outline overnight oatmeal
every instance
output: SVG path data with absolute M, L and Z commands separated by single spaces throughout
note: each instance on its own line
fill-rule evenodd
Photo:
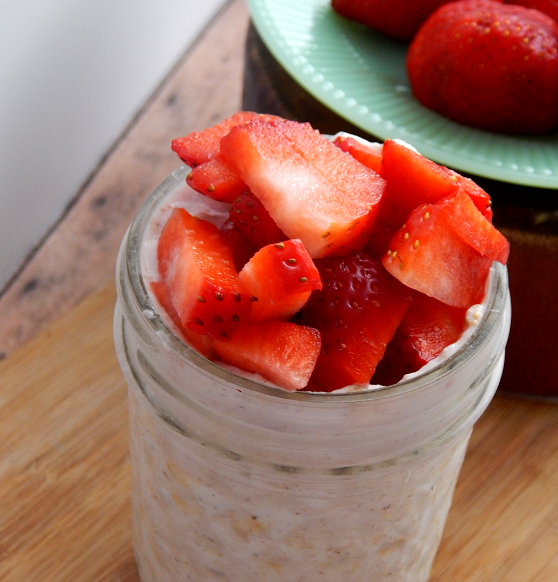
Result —
M 472 426 L 493 397 L 501 374 L 510 319 L 506 270 L 501 264 L 508 256 L 499 234 L 492 228 L 488 195 L 456 173 L 431 163 L 400 144 L 387 141 L 382 149 L 342 134 L 332 143 L 304 125 L 270 118 L 242 119 L 239 126 L 227 120 L 225 145 L 206 160 L 176 171 L 153 194 L 137 216 L 121 247 L 118 269 L 119 298 L 115 315 L 115 339 L 120 362 L 129 384 L 135 551 L 142 580 L 363 580 L 426 580 L 437 549 Z M 266 227 L 245 229 L 232 219 L 257 205 Z M 226 285 L 216 291 L 208 285 L 217 279 L 206 265 L 224 265 Z M 456 247 L 476 273 L 465 273 L 450 251 Z M 279 163 L 257 161 L 254 151 L 266 156 L 266 149 L 282 156 Z M 408 185 L 426 179 L 427 197 Z M 276 196 L 291 175 L 287 201 Z M 440 268 L 424 270 L 435 250 Z M 331 186 L 332 177 L 347 184 L 340 192 Z M 201 256 L 193 247 L 211 250 L 211 257 Z M 207 131 L 197 137 L 207 151 Z M 354 194 L 353 200 L 340 206 L 340 197 Z M 240 150 L 244 159 L 234 165 L 231 160 Z M 340 154 L 349 164 L 336 170 Z M 364 152 L 376 167 L 361 161 Z M 313 224 L 308 212 L 321 215 Z M 340 314 L 348 304 L 354 313 Z

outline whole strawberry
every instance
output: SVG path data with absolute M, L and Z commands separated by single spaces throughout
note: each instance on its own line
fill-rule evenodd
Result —
M 452 0 L 332 0 L 332 7 L 341 15 L 361 23 L 395 38 L 409 41 L 429 15 L 440 6 Z
M 509 4 L 521 5 L 525 7 L 530 8 L 536 9 L 550 16 L 556 21 L 558 21 L 558 0 L 506 0 L 506 3 Z
M 535 10 L 488 0 L 465 0 L 444 5 L 427 20 L 410 45 L 407 57 L 407 68 L 413 93 L 422 104 L 455 121 L 490 131 L 512 134 L 538 134 L 550 131 L 558 125 L 558 25 L 549 17 Z

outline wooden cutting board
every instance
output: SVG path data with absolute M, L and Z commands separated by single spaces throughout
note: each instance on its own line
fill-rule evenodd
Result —
M 115 295 L 112 286 L 96 293 L 0 363 L 0 581 L 5 582 L 94 582 L 98 581 L 137 582 L 131 539 L 130 474 L 126 389 L 113 349 L 111 324 Z M 458 484 L 442 543 L 434 567 L 430 582 L 556 582 L 558 578 L 558 405 L 497 396 L 477 425 Z

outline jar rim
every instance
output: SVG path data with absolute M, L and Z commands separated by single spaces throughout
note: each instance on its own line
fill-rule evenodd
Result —
M 493 275 L 489 291 L 488 301 L 481 320 L 471 335 L 457 351 L 428 371 L 390 386 L 376 386 L 355 391 L 327 393 L 319 392 L 287 391 L 270 383 L 234 373 L 231 369 L 206 358 L 184 342 L 173 330 L 159 313 L 150 296 L 143 276 L 141 262 L 141 250 L 145 232 L 151 218 L 158 208 L 162 200 L 176 188 L 184 183 L 187 174 L 192 170 L 184 165 L 176 169 L 161 183 L 155 189 L 143 203 L 130 226 L 126 239 L 124 268 L 119 277 L 125 276 L 131 290 L 137 313 L 142 320 L 142 325 L 146 325 L 158 334 L 165 346 L 184 359 L 192 361 L 207 372 L 242 388 L 279 398 L 313 403 L 356 402 L 387 398 L 426 387 L 467 362 L 485 342 L 495 333 L 504 314 L 508 290 L 507 267 L 494 261 L 492 268 Z

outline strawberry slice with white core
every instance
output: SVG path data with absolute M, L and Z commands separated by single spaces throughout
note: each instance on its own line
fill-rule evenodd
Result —
M 291 391 L 302 389 L 307 385 L 320 351 L 321 342 L 319 332 L 311 328 L 281 321 L 267 321 L 258 323 L 246 323 L 241 326 L 230 342 L 215 342 L 214 351 L 222 361 L 250 373 L 255 373 L 285 389 Z
M 219 152 L 219 146 L 221 138 L 227 134 L 231 128 L 239 124 L 243 124 L 258 119 L 269 121 L 281 121 L 281 118 L 272 115 L 262 114 L 246 111 L 239 111 L 230 117 L 215 125 L 200 132 L 193 132 L 183 137 L 177 138 L 172 141 L 171 147 L 184 162 L 192 168 L 209 161 L 215 158 Z
M 234 266 L 232 251 L 227 243 L 227 239 L 213 224 L 192 216 L 182 208 L 175 208 L 162 230 L 158 244 L 159 273 L 169 291 L 172 303 L 183 325 L 196 333 L 209 335 L 215 339 L 222 341 L 229 341 L 242 321 L 246 320 L 251 307 L 250 297 L 238 283 L 238 275 Z
M 257 121 L 234 127 L 221 141 L 221 152 L 226 161 L 236 169 L 243 180 L 265 207 L 280 229 L 290 238 L 299 238 L 313 258 L 346 253 L 353 249 L 362 247 L 373 226 L 385 183 L 378 175 L 335 146 L 307 124 L 285 121 L 281 123 L 267 123 Z
M 455 307 L 467 308 L 481 301 L 484 293 L 485 282 L 493 260 L 506 259 L 509 248 L 506 240 L 482 215 L 465 193 L 461 191 L 457 195 L 447 197 L 434 204 L 422 205 L 410 214 L 405 224 L 393 237 L 389 249 L 382 259 L 383 266 L 395 277 L 407 286 Z
M 305 305 L 312 291 L 321 289 L 322 285 L 319 273 L 307 251 L 300 240 L 294 239 L 266 246 L 256 253 L 244 267 L 239 274 L 239 282 L 251 295 L 256 297 L 257 301 L 253 302 L 249 320 L 254 321 L 274 319 L 287 321 Z

